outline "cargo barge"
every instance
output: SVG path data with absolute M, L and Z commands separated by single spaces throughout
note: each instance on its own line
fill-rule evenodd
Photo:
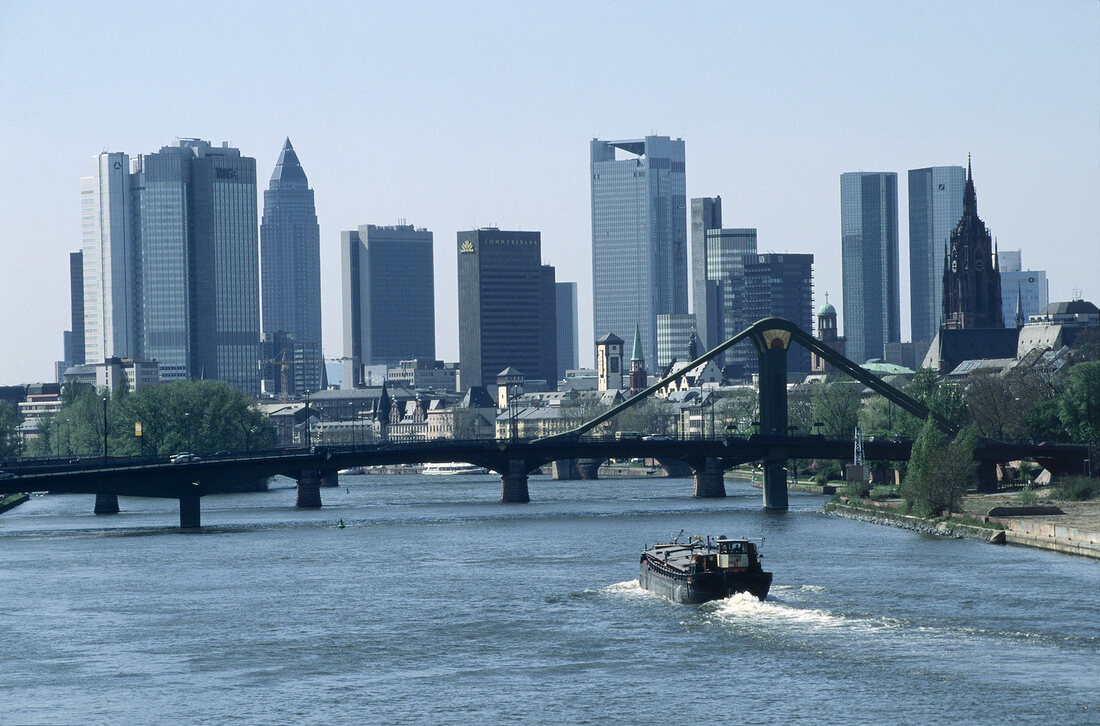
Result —
M 757 544 L 749 539 L 731 539 L 721 536 L 714 539 L 693 537 L 686 543 L 681 543 L 678 536 L 671 543 L 659 544 L 643 552 L 640 562 L 639 582 L 641 587 L 680 603 L 693 604 L 724 598 L 746 591 L 761 600 L 766 598 L 772 579 L 772 573 L 763 571 Z

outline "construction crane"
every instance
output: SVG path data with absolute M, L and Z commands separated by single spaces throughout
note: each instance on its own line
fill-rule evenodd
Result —
M 287 349 L 283 348 L 282 352 L 279 358 L 272 360 L 263 360 L 259 361 L 259 365 L 262 371 L 263 366 L 271 366 L 276 365 L 280 367 L 280 400 L 286 402 L 288 393 L 288 368 L 293 365 L 304 364 L 324 364 L 327 362 L 337 362 L 349 359 L 345 357 L 323 358 L 317 359 L 287 359 Z

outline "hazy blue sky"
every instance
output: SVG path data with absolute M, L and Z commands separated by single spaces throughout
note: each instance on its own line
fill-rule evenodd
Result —
M 205 3 L 29 2 L 0 0 L 0 119 L 6 171 L 0 175 L 0 384 L 50 380 L 69 321 L 68 252 L 80 249 L 79 179 L 93 172 L 93 155 L 105 150 L 150 154 L 179 136 L 226 140 L 257 159 L 259 187 L 265 188 L 284 138 L 290 136 L 315 191 L 321 231 L 325 355 L 342 356 L 338 233 L 365 223 L 392 224 L 403 218 L 436 234 L 437 355 L 458 360 L 455 232 L 479 226 L 542 231 L 544 260 L 557 267 L 558 280 L 580 282 L 581 363 L 591 362 L 591 260 L 588 141 L 662 134 L 686 140 L 688 197 L 722 195 L 725 226 L 758 227 L 760 250 L 815 253 L 816 301 L 841 302 L 839 176 L 846 171 L 896 171 L 899 177 L 903 333 L 908 336 L 907 169 L 973 162 L 980 214 L 1003 249 L 1022 249 L 1025 267 L 1048 270 L 1052 300 L 1069 299 L 1072 290 L 1100 303 L 1100 4 L 1095 0 L 1004 2 L 663 2 Z

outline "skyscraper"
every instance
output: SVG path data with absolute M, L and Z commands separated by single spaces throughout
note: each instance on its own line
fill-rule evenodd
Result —
M 363 387 L 363 366 L 378 365 L 396 366 L 403 360 L 435 358 L 433 232 L 406 224 L 379 226 L 368 224 L 342 234 L 342 273 L 345 370 L 344 388 Z
M 692 310 L 696 317 L 697 335 L 704 349 L 708 350 L 724 341 L 720 336 L 720 305 L 718 301 L 718 284 L 717 279 L 708 274 L 708 256 L 707 235 L 710 230 L 720 229 L 722 225 L 722 211 L 721 197 L 711 198 L 692 198 L 690 219 Z
M 577 369 L 579 365 L 578 288 L 576 282 L 556 282 L 557 360 L 556 378 L 562 381 L 567 370 Z
M 685 156 L 683 140 L 660 136 L 649 136 L 642 139 L 615 141 L 591 140 L 591 178 L 594 327 L 597 336 L 612 332 L 623 338 L 633 335 L 634 326 L 639 325 L 643 347 L 647 350 L 656 351 L 656 315 L 688 312 Z
M 988 329 L 1005 327 L 1002 311 L 1001 280 L 991 234 L 977 214 L 976 194 L 969 161 L 963 199 L 963 214 L 950 236 L 949 249 L 945 251 L 945 267 L 943 279 L 943 303 L 942 328 L 948 330 Z
M 942 305 L 942 290 L 944 251 L 948 245 L 951 232 L 962 216 L 962 204 L 966 173 L 962 166 L 947 166 L 908 170 L 910 283 L 912 340 L 916 342 L 932 340 L 939 328 Z
M 264 195 L 264 210 L 260 228 L 262 303 L 262 332 L 277 339 L 279 333 L 289 334 L 291 344 L 286 351 L 273 350 L 277 358 L 282 354 L 289 360 L 294 358 L 296 350 L 301 357 L 294 365 L 294 376 L 288 376 L 291 389 L 288 393 L 297 393 L 299 387 L 313 392 L 321 388 L 322 369 L 319 228 L 316 216 L 313 190 L 309 188 L 307 178 L 288 137 L 284 144 Z
M 1025 324 L 1030 316 L 1038 314 L 1049 302 L 1049 288 L 1045 270 L 1022 270 L 1021 250 L 998 251 L 997 256 L 1001 280 L 1002 314 L 1005 328 L 1017 327 L 1017 311 Z
M 129 165 L 129 157 L 122 152 L 104 153 L 97 155 L 95 176 L 81 179 L 82 244 L 86 361 L 92 363 L 102 362 L 111 357 L 133 357 L 136 352 L 136 325 L 137 305 L 134 297 L 136 284 L 134 261 Z
M 528 380 L 543 379 L 552 387 L 556 379 L 556 335 L 544 335 L 544 331 L 556 330 L 556 305 L 546 303 L 553 300 L 555 287 L 552 269 L 541 264 L 541 236 L 539 232 L 500 230 L 492 227 L 457 233 L 459 307 L 460 387 L 464 390 L 474 386 L 494 387 L 498 374 L 510 366 L 516 369 Z
M 859 362 L 883 356 L 885 343 L 900 341 L 900 293 L 898 247 L 897 174 L 892 172 L 855 172 L 841 174 L 841 206 L 844 333 L 847 339 L 848 358 Z
M 83 252 L 70 252 L 70 282 L 71 324 L 70 349 L 66 351 L 66 362 L 72 365 L 81 365 L 85 363 L 84 300 L 83 269 Z
M 252 395 L 259 392 L 259 295 L 255 160 L 224 144 L 218 148 L 201 139 L 180 139 L 156 153 L 135 157 L 132 172 L 126 170 L 130 158 L 118 152 L 98 155 L 96 175 L 82 180 L 82 210 L 84 233 L 84 312 L 87 362 L 94 363 L 116 356 L 158 360 L 162 380 L 218 379 Z
M 769 254 L 746 255 L 744 261 L 744 291 L 741 304 L 744 309 L 744 315 L 753 322 L 766 317 L 775 316 L 787 319 L 808 333 L 812 332 L 813 316 L 813 276 L 812 269 L 814 258 L 813 254 Z M 792 372 L 807 372 L 811 370 L 810 352 L 801 346 L 791 346 L 788 353 L 788 370 Z M 747 367 L 750 372 L 758 370 L 758 357 L 753 353 L 753 359 Z

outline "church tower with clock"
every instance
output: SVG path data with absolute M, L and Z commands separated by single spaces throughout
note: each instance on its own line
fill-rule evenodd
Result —
M 1001 281 L 991 234 L 977 214 L 976 195 L 969 158 L 963 200 L 963 211 L 961 219 L 951 234 L 945 261 L 943 281 L 943 312 L 941 329 L 949 330 L 1003 328 Z

